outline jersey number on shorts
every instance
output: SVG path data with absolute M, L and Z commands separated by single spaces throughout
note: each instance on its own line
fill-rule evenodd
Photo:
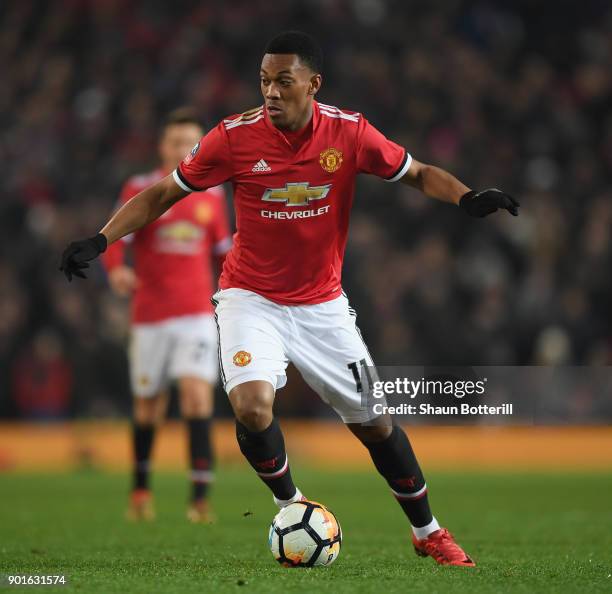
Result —
M 196 362 L 197 362 L 201 361 L 204 357 L 204 356 L 207 346 L 206 342 L 200 340 L 197 344 L 195 349 L 193 353 L 193 357 Z
M 346 365 L 352 372 L 356 385 L 356 390 L 359 394 L 363 391 L 363 387 L 361 379 L 362 376 L 360 375 L 359 366 L 360 364 L 366 378 L 368 386 L 372 386 L 373 382 L 372 376 L 369 368 L 365 359 L 362 359 L 358 362 L 353 362 Z

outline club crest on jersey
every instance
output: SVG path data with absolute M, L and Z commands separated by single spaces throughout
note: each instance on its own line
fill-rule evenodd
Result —
M 197 222 L 201 224 L 207 224 L 211 220 L 213 215 L 212 208 L 209 204 L 205 203 L 199 203 L 195 206 L 194 215 Z
M 322 168 L 329 173 L 332 173 L 336 171 L 342 166 L 343 156 L 342 152 L 332 147 L 320 152 L 320 157 L 319 161 Z
M 280 203 L 284 203 L 288 206 L 307 206 L 311 201 L 325 198 L 328 194 L 333 184 L 318 186 L 310 186 L 309 182 L 299 182 L 295 183 L 286 183 L 284 188 L 271 188 L 266 189 L 262 197 L 263 201 Z
M 243 367 L 247 365 L 251 362 L 252 358 L 251 353 L 242 350 L 235 353 L 233 357 L 233 362 L 235 366 Z

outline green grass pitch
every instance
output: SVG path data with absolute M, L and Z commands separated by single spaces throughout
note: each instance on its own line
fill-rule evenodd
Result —
M 54 474 L 0 474 L 0 574 L 66 574 L 70 585 L 59 588 L 44 587 L 43 591 L 116 593 L 189 592 L 315 593 L 472 592 L 612 592 L 612 476 L 601 474 L 467 474 L 429 473 L 428 480 L 434 512 L 479 564 L 476 569 L 439 567 L 430 559 L 416 558 L 409 543 L 407 522 L 380 478 L 372 472 L 333 472 L 301 467 L 292 470 L 305 494 L 330 506 L 343 526 L 344 540 L 340 556 L 332 567 L 311 569 L 285 569 L 275 562 L 267 547 L 267 531 L 275 510 L 267 490 L 246 467 L 219 469 L 212 499 L 219 521 L 213 526 L 190 525 L 185 519 L 186 485 L 182 474 L 160 474 L 153 476 L 158 518 L 154 523 L 133 525 L 123 520 L 128 476 L 93 472 Z M 7 587 L 11 592 L 22 588 Z

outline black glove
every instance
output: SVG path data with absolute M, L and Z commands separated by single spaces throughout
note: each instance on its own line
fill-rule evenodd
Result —
M 459 204 L 470 216 L 477 217 L 484 217 L 500 209 L 506 209 L 514 216 L 518 216 L 518 208 L 520 205 L 517 200 L 505 193 L 495 188 L 492 188 L 477 192 L 473 190 L 468 192 L 461 197 Z
M 63 272 L 70 283 L 73 275 L 84 279 L 87 278 L 83 270 L 89 267 L 88 261 L 92 260 L 105 251 L 107 247 L 107 238 L 100 233 L 94 237 L 70 243 L 63 253 L 61 264 L 59 270 Z

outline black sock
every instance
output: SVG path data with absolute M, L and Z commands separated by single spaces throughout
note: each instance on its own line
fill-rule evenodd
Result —
M 371 442 L 365 444 L 379 473 L 385 478 L 398 502 L 414 527 L 423 527 L 430 523 L 433 519 L 428 500 L 426 483 L 408 438 L 403 430 L 398 426 L 394 426 L 391 435 L 385 440 L 381 442 Z
M 149 489 L 149 473 L 150 459 L 155 429 L 154 425 L 141 425 L 134 423 L 133 428 L 134 468 L 133 489 Z
M 277 420 L 273 419 L 271 424 L 264 430 L 260 432 L 252 432 L 245 426 L 236 420 L 236 432 L 239 448 L 258 475 L 271 490 L 278 499 L 287 500 L 294 496 L 296 492 L 296 488 L 292 480 L 285 449 L 283 436 Z
M 192 491 L 192 500 L 204 499 L 207 496 L 209 484 L 213 479 L 212 471 L 213 461 L 210 439 L 210 419 L 206 418 L 193 418 L 188 420 Z

